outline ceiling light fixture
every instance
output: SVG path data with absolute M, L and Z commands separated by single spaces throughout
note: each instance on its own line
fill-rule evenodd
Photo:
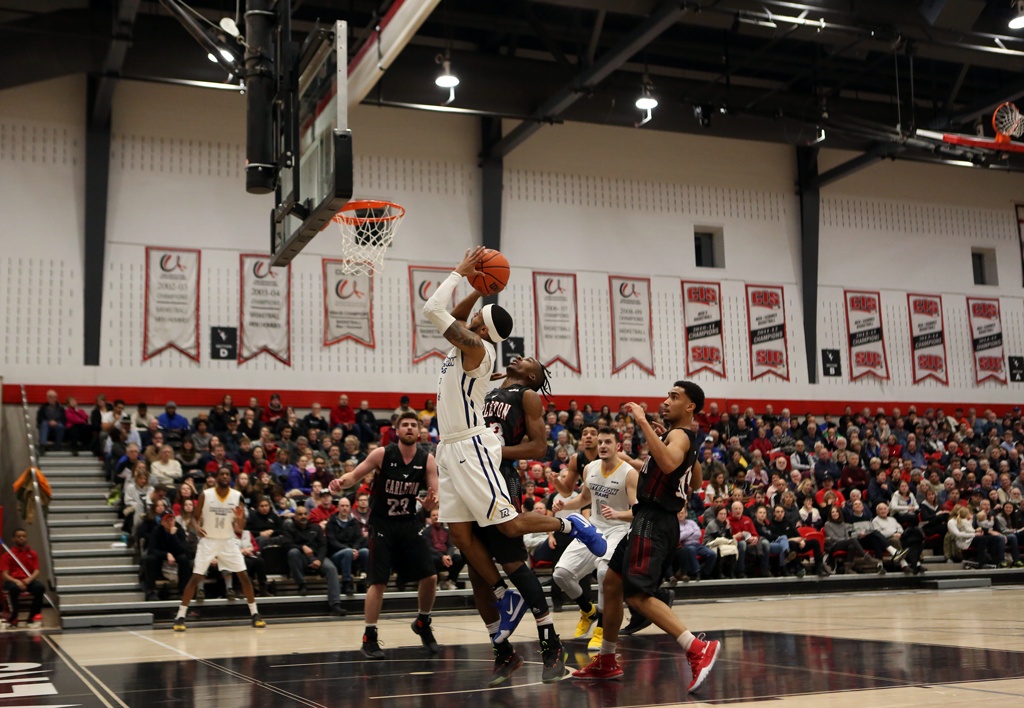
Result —
M 653 84 L 651 82 L 649 76 L 645 73 L 642 79 L 642 88 L 640 96 L 636 99 L 635 104 L 636 108 L 644 112 L 644 116 L 642 120 L 636 124 L 638 128 L 648 122 L 652 119 L 652 112 L 659 104 L 658 100 L 652 95 Z
M 439 54 L 436 58 L 436 62 L 442 66 L 442 73 L 435 78 L 435 83 L 438 87 L 449 89 L 449 97 L 444 105 L 448 105 L 454 102 L 455 98 L 455 89 L 460 83 L 459 78 L 452 73 L 451 66 L 450 56 L 447 51 L 443 55 Z
M 1016 8 L 1017 15 L 1009 21 L 1008 26 L 1012 29 L 1019 29 L 1024 28 L 1024 0 L 1015 0 L 1014 4 Z

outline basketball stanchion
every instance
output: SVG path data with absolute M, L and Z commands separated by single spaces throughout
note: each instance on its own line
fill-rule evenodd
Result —
M 402 206 L 391 202 L 379 200 L 351 200 L 331 219 L 338 227 L 342 237 L 342 255 L 345 261 L 341 267 L 344 272 L 351 275 L 370 275 L 373 271 L 382 269 L 384 257 L 393 240 L 406 212 Z

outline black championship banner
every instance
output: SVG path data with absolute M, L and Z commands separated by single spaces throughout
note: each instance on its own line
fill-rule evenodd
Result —
M 746 288 L 746 297 L 750 355 L 750 368 L 752 381 L 768 375 L 774 375 L 785 381 L 790 381 L 788 362 L 788 343 L 783 286 L 752 285 L 748 284 Z
M 941 295 L 913 294 L 907 293 L 910 328 L 913 384 L 931 378 L 948 386 L 948 377 L 947 360 L 944 331 L 944 318 Z
M 290 367 L 290 267 L 272 269 L 269 256 L 256 254 L 242 254 L 240 258 L 241 273 L 240 321 L 238 363 L 243 363 L 263 353 L 269 354 Z
M 846 316 L 851 382 L 869 375 L 882 380 L 889 380 L 889 374 L 885 349 L 880 296 L 879 292 L 854 291 L 844 290 L 844 301 Z
M 199 360 L 200 250 L 190 249 L 146 247 L 146 267 L 143 362 L 169 349 L 177 350 L 195 362 Z
M 579 347 L 576 275 L 569 273 L 533 272 L 535 322 L 535 344 L 536 358 L 546 367 L 558 361 L 577 374 L 581 372 Z
M 437 329 L 435 325 L 423 314 L 423 306 L 437 288 L 452 272 L 451 268 L 432 266 L 416 266 L 408 265 L 412 327 L 412 364 L 418 364 L 432 357 L 444 358 L 452 346 Z M 454 307 L 454 302 L 449 304 L 449 311 Z
M 612 375 L 633 363 L 649 375 L 654 375 L 652 314 L 651 303 L 650 278 L 644 278 L 609 275 L 609 289 L 611 309 L 612 355 Z
M 1004 384 L 1006 380 L 1005 358 L 1004 354 L 1000 303 L 997 298 L 977 298 L 967 297 L 967 303 L 975 371 L 976 383 L 981 383 L 991 378 Z
M 726 377 L 722 328 L 722 313 L 720 284 L 708 282 L 682 281 L 687 369 L 688 377 L 706 370 L 722 378 Z
M 344 271 L 345 260 L 322 258 L 324 293 L 324 325 L 323 346 L 329 346 L 345 340 L 351 340 L 366 347 L 375 348 L 373 325 L 373 274 L 353 275 Z

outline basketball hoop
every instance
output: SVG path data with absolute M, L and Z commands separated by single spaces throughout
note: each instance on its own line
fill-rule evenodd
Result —
M 338 225 L 342 238 L 342 254 L 344 258 L 342 269 L 345 273 L 353 275 L 367 275 L 382 267 L 385 253 L 392 243 L 396 232 L 406 213 L 404 208 L 395 203 L 378 200 L 351 200 L 331 219 Z
M 1012 103 L 1007 102 L 1000 105 L 993 114 L 992 123 L 997 135 L 996 141 L 1000 143 L 1008 142 L 1013 137 L 1019 137 L 1024 134 L 1024 119 L 1016 106 Z

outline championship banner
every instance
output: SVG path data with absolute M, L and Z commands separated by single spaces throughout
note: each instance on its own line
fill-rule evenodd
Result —
M 408 265 L 410 290 L 412 326 L 412 363 L 417 364 L 435 356 L 443 359 L 452 346 L 423 313 L 423 306 L 439 285 L 452 272 L 451 268 L 432 266 L 414 266 Z M 454 302 L 448 308 L 454 307 Z
M 746 295 L 750 356 L 750 368 L 752 381 L 768 375 L 774 375 L 785 381 L 791 380 L 788 365 L 788 340 L 786 324 L 784 298 L 784 288 L 780 286 L 748 285 L 746 287 Z
M 351 340 L 370 348 L 375 348 L 373 325 L 373 274 L 354 275 L 344 272 L 345 260 L 322 258 L 324 294 L 324 325 L 323 346 L 330 346 L 345 340 Z
M 851 291 L 844 290 L 844 301 L 847 326 L 851 381 L 870 375 L 882 380 L 889 380 L 889 374 L 885 349 L 879 292 Z
M 706 370 L 722 378 L 726 377 L 722 328 L 722 312 L 720 284 L 708 282 L 682 281 L 687 369 L 687 376 Z
M 243 363 L 265 352 L 290 367 L 290 267 L 273 269 L 268 256 L 256 254 L 241 254 L 240 258 L 241 274 L 240 321 L 238 363 Z
M 650 375 L 654 376 L 652 314 L 650 284 L 650 278 L 643 278 L 609 275 L 609 287 L 611 310 L 612 354 L 612 375 L 633 363 Z
M 189 249 L 146 247 L 146 266 L 143 362 L 169 349 L 175 349 L 194 361 L 199 361 L 200 250 Z
M 1021 251 L 1021 255 L 1022 271 L 1024 271 L 1024 205 L 1017 204 L 1015 208 L 1017 219 L 1018 228 L 1019 244 Z
M 535 342 L 536 358 L 546 367 L 558 361 L 577 374 L 581 372 L 579 348 L 576 274 L 566 273 L 534 272 L 533 277 L 535 316 Z
M 944 319 L 941 295 L 907 294 L 910 325 L 913 383 L 917 383 L 931 377 L 944 385 L 948 385 L 948 373 L 944 329 Z
M 975 298 L 967 297 L 967 303 L 975 371 L 976 383 L 981 383 L 991 378 L 1004 384 L 1006 383 L 1000 303 L 997 298 Z

